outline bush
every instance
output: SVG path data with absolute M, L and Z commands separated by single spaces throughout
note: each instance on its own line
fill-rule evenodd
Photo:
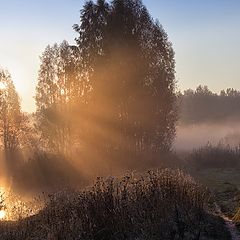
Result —
M 204 188 L 200 186 L 189 176 L 178 170 L 162 169 L 163 170 L 149 171 L 145 174 L 128 174 L 121 178 L 114 178 L 110 177 L 107 179 L 98 178 L 95 184 L 84 191 L 79 192 L 75 191 L 64 191 L 50 196 L 45 208 L 37 215 L 26 219 L 18 223 L 11 231 L 4 229 L 0 229 L 0 235 L 1 239 L 43 239 L 82 239 L 86 240 L 115 239 L 191 239 L 201 239 L 200 236 L 206 235 L 206 219 L 210 217 L 205 211 L 204 207 L 208 199 L 208 195 Z M 227 239 L 220 236 L 226 236 L 220 232 L 216 239 Z
M 189 161 L 193 167 L 197 169 L 212 168 L 234 168 L 238 166 L 239 166 L 240 160 L 240 146 L 236 147 L 230 147 L 229 145 L 225 145 L 220 143 L 219 144 L 215 146 L 208 143 L 207 145 L 198 149 L 193 150 L 189 157 Z

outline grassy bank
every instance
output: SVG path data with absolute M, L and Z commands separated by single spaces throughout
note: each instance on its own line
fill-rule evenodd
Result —
M 163 169 L 161 170 L 149 171 L 144 174 L 128 174 L 120 178 L 108 178 L 106 179 L 98 178 L 94 185 L 82 191 L 76 191 L 70 190 L 61 192 L 50 196 L 44 209 L 34 216 L 14 222 L 2 222 L 0 225 L 0 239 L 82 239 L 86 240 L 115 239 L 182 239 L 186 240 L 195 239 L 229 239 L 229 235 L 224 226 L 223 221 L 212 213 L 208 202 L 209 196 L 206 190 L 195 182 L 191 177 L 178 170 Z

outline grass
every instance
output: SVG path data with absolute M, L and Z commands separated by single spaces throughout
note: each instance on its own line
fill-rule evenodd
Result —
M 228 168 L 224 169 L 220 168 L 211 168 L 209 169 L 205 169 L 199 170 L 194 174 L 203 184 L 207 186 L 214 191 L 217 192 L 225 191 L 230 185 L 235 186 L 236 189 L 240 189 L 240 168 Z
M 230 239 L 221 219 L 211 214 L 208 207 L 208 192 L 188 175 L 179 170 L 161 169 L 148 172 L 144 174 L 131 173 L 119 178 L 115 178 L 111 177 L 106 179 L 98 178 L 94 185 L 82 191 L 66 190 L 50 196 L 44 209 L 40 211 L 37 215 L 23 219 L 13 223 L 3 222 L 0 225 L 0 239 L 56 239 L 93 240 L 146 239 L 152 240 L 157 239 L 182 239 L 186 240 L 201 239 Z
M 208 187 L 215 197 L 216 201 L 221 208 L 222 212 L 229 217 L 233 217 L 238 209 L 240 200 L 240 168 L 210 168 L 208 169 L 202 169 L 194 172 L 193 174 L 196 179 L 203 184 Z
M 197 149 L 194 149 L 192 153 L 189 155 L 188 160 L 191 165 L 196 169 L 201 169 L 218 168 L 223 169 L 240 167 L 240 146 L 232 147 L 229 145 L 224 144 L 220 143 L 216 145 L 213 145 L 209 143 L 208 144 L 204 146 Z
M 216 201 L 221 208 L 225 215 L 229 217 L 233 217 L 236 212 L 239 205 L 240 195 L 240 146 L 233 147 L 220 143 L 216 145 L 212 145 L 210 143 L 198 149 L 193 150 L 193 152 L 186 157 L 186 161 L 190 167 L 190 171 L 193 176 L 200 182 L 209 188 L 215 197 Z

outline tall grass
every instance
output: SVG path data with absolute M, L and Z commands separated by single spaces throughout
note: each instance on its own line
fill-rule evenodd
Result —
M 207 214 L 204 207 L 208 199 L 208 195 L 204 188 L 200 186 L 189 176 L 178 170 L 163 169 L 161 170 L 149 171 L 144 174 L 128 174 L 120 178 L 116 178 L 110 177 L 106 179 L 98 178 L 94 185 L 88 188 L 84 191 L 67 190 L 50 196 L 45 207 L 38 215 L 27 218 L 18 222 L 13 226 L 0 225 L 0 239 L 72 239 L 97 240 L 104 239 L 108 240 L 113 239 L 152 239 L 202 239 L 201 237 L 206 235 Z M 228 239 L 219 237 L 215 239 Z
M 227 145 L 220 143 L 216 145 L 213 145 L 209 143 L 208 144 L 204 146 L 194 150 L 193 151 L 190 155 L 189 158 L 190 163 L 196 168 L 198 169 L 207 168 L 232 168 L 239 167 L 240 165 L 240 146 L 232 147 L 229 145 Z

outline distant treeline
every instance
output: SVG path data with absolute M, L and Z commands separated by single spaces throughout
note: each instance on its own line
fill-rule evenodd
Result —
M 186 90 L 182 93 L 179 94 L 179 106 L 180 124 L 185 124 L 211 122 L 217 123 L 229 120 L 234 120 L 236 121 L 240 119 L 240 91 L 230 88 L 223 90 L 218 94 L 212 92 L 207 86 L 203 86 L 199 85 L 195 90 L 190 89 Z

